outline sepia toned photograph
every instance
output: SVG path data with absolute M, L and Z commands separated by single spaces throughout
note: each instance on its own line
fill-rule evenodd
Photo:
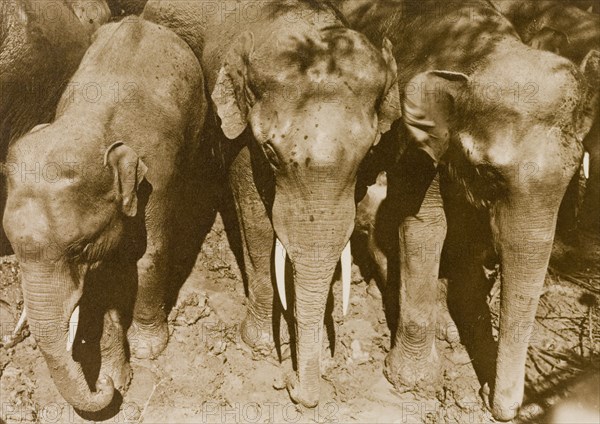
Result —
M 600 424 L 600 0 L 0 0 L 0 424 L 244 424 L 248 423 L 471 424 Z

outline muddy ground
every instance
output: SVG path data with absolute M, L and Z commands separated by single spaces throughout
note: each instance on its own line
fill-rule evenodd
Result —
M 240 273 L 229 247 L 221 221 L 217 220 L 205 242 L 192 274 L 180 292 L 178 303 L 170 315 L 171 340 L 165 352 L 157 360 L 133 360 L 133 380 L 118 414 L 105 422 L 126 423 L 188 423 L 261 422 L 294 423 L 317 422 L 398 423 L 485 423 L 494 422 L 478 396 L 479 385 L 469 357 L 452 329 L 438 339 L 438 348 L 445 367 L 444 384 L 435 399 L 423 399 L 412 393 L 398 394 L 382 374 L 384 358 L 390 345 L 390 334 L 382 306 L 381 293 L 372 277 L 365 281 L 355 265 L 349 315 L 342 317 L 339 280 L 333 287 L 335 301 L 332 314 L 335 330 L 333 344 L 324 344 L 322 403 L 314 410 L 303 409 L 291 403 L 286 390 L 281 390 L 284 372 L 291 367 L 289 359 L 281 364 L 275 359 L 255 358 L 240 340 L 238 326 L 244 315 L 246 302 Z M 532 334 L 528 361 L 525 405 L 517 422 L 542 423 L 549 405 L 568 392 L 578 378 L 600 368 L 600 316 L 595 289 L 600 286 L 597 270 L 589 269 L 563 276 L 552 269 L 548 273 L 545 290 L 537 316 L 537 325 Z M 0 347 L 0 399 L 2 420 L 8 423 L 38 423 L 85 422 L 62 399 L 50 378 L 45 362 L 32 337 L 25 330 L 25 338 L 13 347 Z M 22 307 L 18 268 L 12 256 L 0 260 L 0 315 L 2 334 L 11 333 Z M 488 298 L 494 312 L 498 307 L 497 283 Z M 442 293 L 446 281 L 440 280 Z M 448 317 L 443 315 L 440 321 L 445 323 Z

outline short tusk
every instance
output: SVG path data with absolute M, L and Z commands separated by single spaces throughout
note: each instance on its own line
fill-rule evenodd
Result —
M 583 162 L 583 169 L 584 175 L 586 179 L 589 179 L 589 174 L 590 160 L 590 156 L 588 152 L 586 152 L 584 153 Z
M 26 315 L 26 309 L 24 308 L 16 325 L 13 331 L 12 335 L 13 339 L 15 337 L 21 332 L 25 325 L 27 313 Z
M 79 322 L 79 315 L 80 309 L 78 305 L 74 310 L 69 320 L 69 324 L 68 337 L 66 347 L 67 352 L 71 351 L 76 335 Z
M 287 305 L 285 287 L 285 266 L 287 255 L 285 248 L 281 243 L 277 237 L 275 243 L 275 252 L 274 256 L 275 262 L 275 273 L 277 288 L 279 295 L 280 300 L 284 310 L 287 310 Z
M 346 315 L 347 313 L 350 295 L 352 262 L 351 249 L 350 241 L 349 240 L 342 252 L 341 257 L 341 264 L 342 286 L 343 315 Z

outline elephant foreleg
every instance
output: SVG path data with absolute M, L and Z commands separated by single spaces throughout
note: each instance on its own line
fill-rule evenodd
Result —
M 248 148 L 243 148 L 234 161 L 230 169 L 229 179 L 236 208 L 241 235 L 245 270 L 248 286 L 248 304 L 246 316 L 241 325 L 241 335 L 244 342 L 259 354 L 270 354 L 274 348 L 273 327 L 273 301 L 274 291 L 271 276 L 271 255 L 274 233 L 263 202 L 257 189 L 252 169 L 250 154 Z
M 439 177 L 436 177 L 429 187 L 419 211 L 414 215 L 406 217 L 400 225 L 399 231 L 400 249 L 400 277 L 399 320 L 394 345 L 386 359 L 386 375 L 395 387 L 402 391 L 416 389 L 426 391 L 436 387 L 436 382 L 441 375 L 438 365 L 438 359 L 434 344 L 436 331 L 436 314 L 438 291 L 438 277 L 441 249 L 446 233 L 446 221 L 439 186 Z
M 105 312 L 104 317 L 103 333 L 100 342 L 100 348 L 102 361 L 100 371 L 100 375 L 106 375 L 111 377 L 114 383 L 116 389 L 123 393 L 127 390 L 132 376 L 132 371 L 127 357 L 125 343 L 125 335 L 120 314 L 116 309 L 111 309 Z
M 128 331 L 128 338 L 132 355 L 140 359 L 156 357 L 163 351 L 167 344 L 169 336 L 166 311 L 166 285 L 169 278 L 170 265 L 169 246 L 169 235 L 164 229 L 172 228 L 172 223 L 163 205 L 167 204 L 155 198 L 156 205 L 148 208 L 153 211 L 152 219 L 147 219 L 147 244 L 145 253 L 137 262 L 138 282 L 132 324 Z

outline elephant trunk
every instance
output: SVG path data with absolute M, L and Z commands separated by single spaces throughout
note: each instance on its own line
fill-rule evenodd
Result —
M 294 263 L 295 294 L 295 328 L 297 340 L 296 350 L 298 386 L 291 391 L 293 399 L 308 407 L 314 407 L 319 403 L 320 367 L 321 352 L 323 339 L 323 325 L 326 302 L 337 260 L 329 260 L 328 263 Z
M 529 341 L 534 334 L 535 315 L 542 290 L 552 247 L 560 198 L 553 193 L 544 197 L 543 190 L 537 193 L 520 194 L 498 203 L 492 208 L 491 221 L 495 244 L 501 259 L 501 298 L 497 366 L 491 406 L 494 417 L 499 420 L 506 421 L 513 419 L 516 415 L 524 394 L 525 366 Z
M 111 403 L 114 393 L 114 386 L 112 380 L 108 377 L 100 377 L 96 383 L 95 392 L 91 392 L 81 365 L 72 358 L 72 349 L 68 349 L 68 340 L 75 335 L 69 333 L 70 319 L 76 302 L 69 301 L 71 298 L 66 291 L 52 284 L 53 280 L 41 280 L 33 281 L 28 278 L 24 271 L 23 284 L 23 290 L 30 329 L 44 356 L 54 382 L 64 399 L 77 410 L 84 412 L 96 412 L 105 408 Z
M 296 341 L 297 375 L 292 377 L 292 381 L 288 381 L 288 389 L 293 400 L 307 407 L 315 407 L 319 402 L 320 360 L 323 337 L 323 325 L 327 299 L 336 267 L 347 244 L 354 226 L 355 208 L 352 189 L 337 199 L 324 199 L 301 202 L 286 201 L 284 196 L 276 196 L 273 211 L 273 222 L 278 238 L 286 249 L 293 269 L 295 302 L 294 313 L 295 319 Z M 349 284 L 350 261 L 346 261 L 346 268 L 342 273 Z M 347 250 L 344 255 L 350 256 Z

